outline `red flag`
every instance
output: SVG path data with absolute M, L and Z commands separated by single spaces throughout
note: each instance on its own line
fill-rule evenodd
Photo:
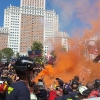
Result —
M 98 55 L 98 51 L 96 46 L 88 45 L 88 52 L 91 54 Z

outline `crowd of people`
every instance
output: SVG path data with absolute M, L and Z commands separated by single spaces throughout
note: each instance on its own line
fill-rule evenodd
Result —
M 80 80 L 79 76 L 74 76 L 70 81 L 65 83 L 60 77 L 54 79 L 54 83 L 52 83 L 51 87 L 47 87 L 45 82 L 43 76 L 39 79 L 38 78 L 38 82 L 36 84 L 33 80 L 33 77 L 37 77 L 35 76 L 45 67 L 38 66 L 35 64 L 34 64 L 32 60 L 27 57 L 20 57 L 15 63 L 15 61 L 11 63 L 1 64 L 0 67 L 0 100 L 81 100 L 85 99 L 92 98 L 100 97 L 100 79 L 94 79 L 93 82 L 88 82 L 87 84 L 83 84 Z

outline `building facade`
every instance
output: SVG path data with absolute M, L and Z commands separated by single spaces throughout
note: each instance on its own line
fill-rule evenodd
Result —
M 4 15 L 4 27 L 7 27 L 9 29 L 9 33 L 8 46 L 10 48 L 15 52 L 19 52 L 20 50 L 20 25 L 21 19 L 20 8 L 19 7 L 15 7 L 10 5 L 10 8 L 9 6 L 6 10 L 5 8 Z
M 23 54 L 27 53 L 28 50 L 31 49 L 32 44 L 34 41 L 38 41 L 42 43 L 44 48 L 45 53 L 47 53 L 51 47 L 49 46 L 51 45 L 50 40 L 51 39 L 55 36 L 53 35 L 58 33 L 58 15 L 53 11 L 45 10 L 45 0 L 21 0 L 20 5 L 20 7 L 11 6 L 6 9 L 5 8 L 4 17 L 4 27 L 5 27 L 9 28 L 9 32 L 8 47 L 12 48 L 14 52 L 19 52 Z
M 20 6 L 23 7 L 28 7 L 26 6 L 33 7 L 43 9 L 45 10 L 45 0 L 21 0 L 20 2 Z
M 66 51 L 70 50 L 69 49 L 69 38 L 70 38 L 68 34 L 65 32 L 58 32 L 58 34 L 54 36 L 54 43 L 55 47 L 59 47 L 57 48 L 61 47 L 67 50 Z
M 0 50 L 1 50 L 8 47 L 8 35 L 9 37 L 8 33 L 8 30 L 9 29 L 0 27 Z

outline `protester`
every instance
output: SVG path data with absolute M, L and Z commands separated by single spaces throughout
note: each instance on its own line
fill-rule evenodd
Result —
M 70 92 L 69 94 L 73 100 L 79 100 L 78 91 L 77 92 L 79 85 L 79 84 L 76 80 L 72 80 L 71 86 L 72 90 L 71 94 Z
M 42 71 L 43 67 L 39 65 L 34 64 L 34 61 L 31 59 L 27 57 L 20 57 L 16 62 L 14 61 L 13 63 L 1 64 L 0 69 L 0 100 L 79 100 L 84 99 L 95 98 L 100 97 L 100 79 L 96 79 L 92 82 L 89 82 L 83 85 L 83 82 L 80 81 L 80 77 L 76 75 L 76 76 L 73 77 L 73 79 L 70 79 L 69 82 L 63 82 L 66 80 L 62 80 L 58 75 L 58 78 L 55 78 L 54 82 L 50 85 L 52 87 L 47 87 L 46 85 L 45 78 L 44 76 L 40 76 L 42 77 L 38 79 L 38 82 L 34 82 L 33 79 Z M 6 92 L 6 96 L 5 94 Z M 41 64 L 42 66 L 42 63 Z
M 69 94 L 69 93 L 68 89 L 64 88 L 63 91 L 63 95 L 61 96 L 62 100 L 73 100 Z
M 27 57 L 22 57 L 20 58 L 16 61 L 16 62 L 14 67 L 16 71 L 17 76 L 18 74 L 19 80 L 17 80 L 17 81 L 12 83 L 8 89 L 6 93 L 6 100 L 17 100 L 15 99 L 20 100 L 30 100 L 30 92 L 28 88 L 26 83 L 29 83 L 30 86 L 30 83 L 28 75 L 29 73 L 27 72 L 29 72 L 33 69 L 34 65 L 33 67 L 33 61 Z
M 39 89 L 38 87 L 38 92 L 36 94 L 37 99 L 40 100 L 47 100 L 47 92 L 44 86 L 43 82 L 41 82 L 39 81 L 37 85 L 38 85 Z

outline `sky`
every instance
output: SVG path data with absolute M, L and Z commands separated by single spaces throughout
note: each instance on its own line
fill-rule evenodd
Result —
M 72 34 L 77 32 L 77 31 L 81 34 L 83 33 L 85 29 L 86 29 L 90 30 L 91 28 L 91 20 L 96 20 L 96 15 L 97 13 L 94 13 L 97 11 L 95 7 L 94 7 L 96 2 L 100 0 L 46 0 L 46 8 L 47 10 L 51 10 L 55 9 L 54 10 L 59 16 L 59 31 L 65 31 L 69 34 L 71 35 Z M 14 6 L 19 6 L 20 4 L 20 0 L 0 0 L 0 24 L 1 28 L 3 26 L 4 16 L 4 9 L 7 8 L 10 4 Z M 95 14 L 95 16 L 93 15 Z

